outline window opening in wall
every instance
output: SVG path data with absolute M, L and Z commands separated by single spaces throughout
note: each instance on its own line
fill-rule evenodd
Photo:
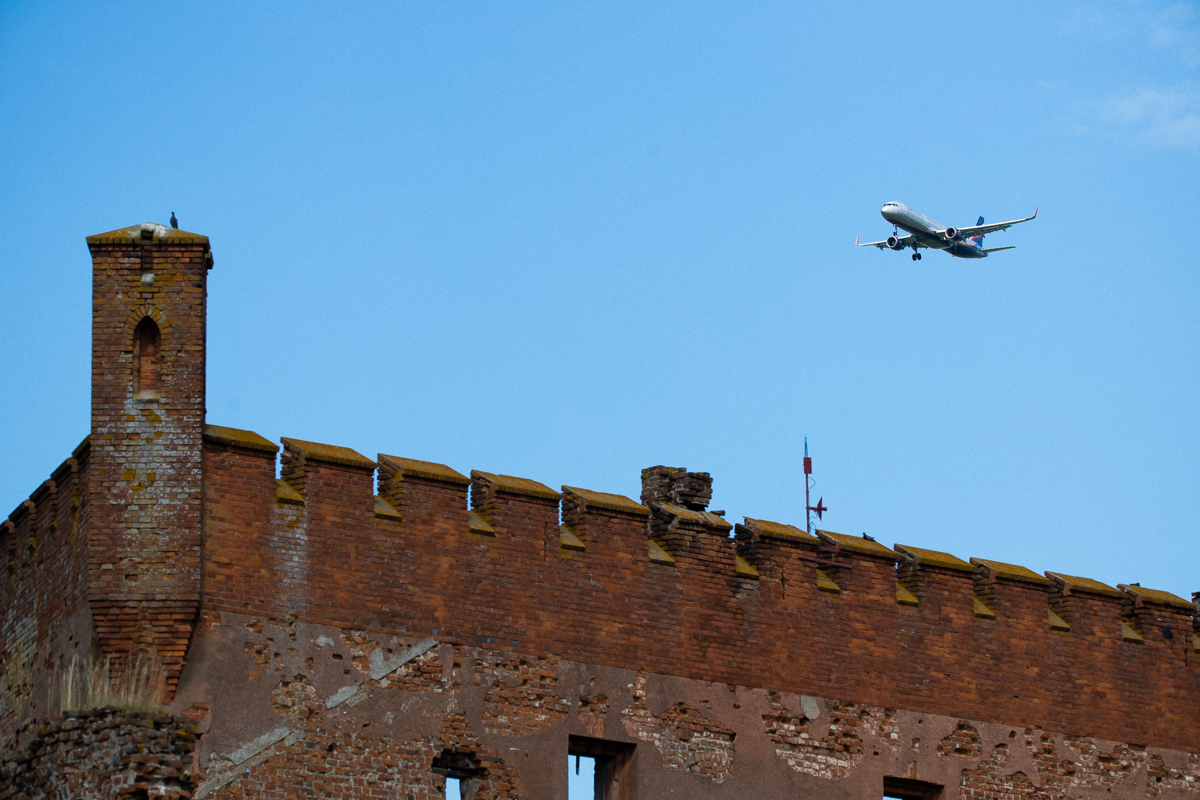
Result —
M 433 759 L 433 773 L 445 777 L 445 800 L 473 800 L 478 784 L 478 779 L 484 774 L 478 762 L 471 753 L 463 753 L 447 750 Z
M 882 795 L 884 799 L 897 800 L 941 800 L 943 786 L 915 780 L 894 778 L 885 778 Z
M 146 317 L 139 322 L 134 333 L 133 362 L 134 398 L 153 398 L 158 396 L 158 387 L 159 381 L 161 340 L 159 328 L 152 318 Z
M 630 800 L 631 774 L 635 745 L 589 737 L 570 736 L 568 745 L 569 791 L 569 800 Z M 592 772 L 591 788 L 582 780 L 589 766 Z M 579 766 L 579 776 L 574 775 L 577 757 Z
M 595 758 L 589 756 L 571 755 L 567 757 L 569 764 L 568 800 L 595 800 Z

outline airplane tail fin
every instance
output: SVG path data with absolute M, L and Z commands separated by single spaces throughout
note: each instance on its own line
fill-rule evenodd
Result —
M 977 236 L 972 238 L 971 241 L 978 247 L 982 247 L 983 233 Z M 982 225 L 984 222 L 984 217 L 980 216 L 976 224 L 977 225 Z

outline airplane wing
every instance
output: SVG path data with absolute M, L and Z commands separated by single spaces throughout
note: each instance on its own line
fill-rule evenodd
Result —
M 856 246 L 875 246 L 881 249 L 889 249 L 886 240 L 873 242 L 863 243 L 856 239 Z M 912 235 L 908 234 L 899 238 L 902 248 L 912 247 Z M 924 245 L 918 245 L 918 247 L 924 247 Z
M 1032 220 L 1036 218 L 1039 209 L 1035 209 L 1034 215 L 1026 218 L 997 223 L 979 225 L 961 228 L 959 229 L 963 238 L 971 238 L 975 236 L 987 234 L 1005 230 L 1013 225 Z
M 995 248 L 985 249 L 981 252 L 990 253 L 1005 250 L 1011 249 L 1015 249 L 1015 246 L 1006 246 L 1004 247 L 999 247 Z

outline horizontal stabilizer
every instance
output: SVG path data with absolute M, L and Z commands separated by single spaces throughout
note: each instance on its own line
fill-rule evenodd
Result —
M 999 247 L 995 248 L 985 249 L 981 252 L 990 253 L 1005 250 L 1011 249 L 1015 249 L 1015 246 L 1006 246 L 1004 247 Z

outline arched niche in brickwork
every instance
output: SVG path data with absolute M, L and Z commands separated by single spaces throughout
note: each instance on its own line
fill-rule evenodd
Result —
M 131 345 L 131 394 L 134 398 L 153 399 L 159 396 L 164 376 L 164 347 L 170 336 L 171 325 L 167 317 L 158 309 L 150 305 L 143 305 L 129 311 L 126 317 L 127 340 Z M 152 332 L 157 334 L 156 343 L 155 360 L 147 365 L 142 358 L 142 345 L 147 344 L 142 338 Z M 153 389 L 143 385 L 142 369 L 151 367 L 158 367 L 152 377 Z
M 144 316 L 135 328 L 133 335 L 133 397 L 143 399 L 156 398 L 159 392 L 162 355 L 162 336 L 158 325 L 151 316 Z
M 152 305 L 147 304 L 130 309 L 125 318 L 125 324 L 128 334 L 132 336 L 137 327 L 144 319 L 149 318 L 157 325 L 163 337 L 170 337 L 171 325 L 169 318 L 159 309 Z

